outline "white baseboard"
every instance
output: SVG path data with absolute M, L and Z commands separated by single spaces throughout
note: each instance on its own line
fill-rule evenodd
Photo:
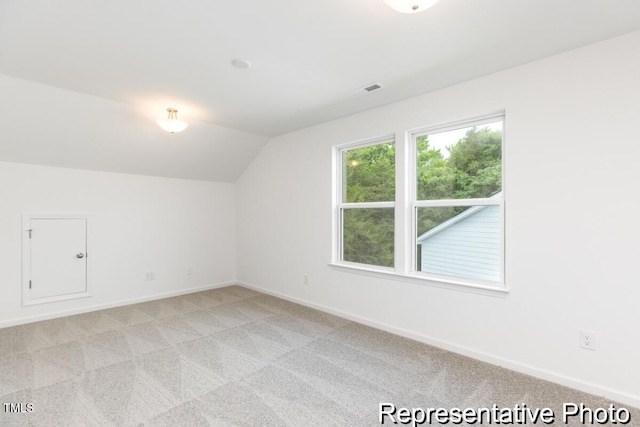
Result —
M 106 303 L 60 311 L 0 321 L 0 328 L 13 326 L 40 321 L 53 319 L 73 315 L 111 308 L 139 303 L 182 295 L 199 292 L 212 289 L 224 287 L 237 284 L 233 281 L 231 282 L 223 282 L 199 287 L 161 293 Z
M 636 408 L 640 408 L 640 396 L 632 395 L 570 377 L 530 365 L 497 356 L 426 335 L 394 326 L 347 312 L 318 304 L 299 298 L 293 297 L 258 286 L 242 282 L 237 282 L 238 285 L 293 302 L 331 314 L 365 325 L 401 336 L 446 350 L 541 379 L 591 394 L 599 396 Z

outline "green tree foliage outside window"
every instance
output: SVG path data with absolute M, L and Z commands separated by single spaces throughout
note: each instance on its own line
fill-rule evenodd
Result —
M 352 262 L 388 267 L 394 267 L 394 208 L 366 208 L 364 209 L 345 209 L 343 215 L 343 243 L 344 247 L 343 260 Z
M 395 201 L 395 143 L 389 142 L 350 150 L 343 153 L 343 201 L 348 203 Z
M 343 201 L 347 203 L 380 202 L 395 201 L 395 144 L 389 142 L 350 150 L 343 153 Z M 394 208 L 371 208 L 359 209 L 344 209 L 343 214 L 343 260 L 358 263 L 390 267 L 394 266 Z
M 454 144 L 446 147 L 449 155 L 446 159 L 440 149 L 429 147 L 428 135 L 418 136 L 417 141 L 417 200 L 467 199 L 491 197 L 502 190 L 502 132 L 488 127 L 474 127 L 468 129 L 463 137 Z M 418 236 L 467 209 L 469 207 L 449 207 L 451 208 L 420 210 L 418 216 L 417 232 Z

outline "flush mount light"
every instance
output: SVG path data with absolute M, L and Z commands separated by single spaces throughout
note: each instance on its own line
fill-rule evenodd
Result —
M 384 0 L 387 5 L 393 9 L 399 12 L 404 13 L 417 13 L 426 10 L 436 4 L 440 0 Z
M 172 133 L 176 133 L 182 131 L 188 127 L 188 123 L 184 121 L 178 120 L 177 115 L 178 110 L 174 108 L 167 108 L 168 114 L 168 119 L 161 119 L 156 121 L 161 128 L 166 131 Z

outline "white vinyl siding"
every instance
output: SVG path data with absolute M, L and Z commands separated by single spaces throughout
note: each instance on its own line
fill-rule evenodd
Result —
M 500 206 L 479 206 L 471 208 L 469 213 L 465 212 L 459 215 L 465 217 L 459 220 L 455 217 L 419 238 L 417 243 L 421 245 L 421 271 L 428 273 L 456 277 L 466 277 L 491 281 L 500 281 L 501 233 Z

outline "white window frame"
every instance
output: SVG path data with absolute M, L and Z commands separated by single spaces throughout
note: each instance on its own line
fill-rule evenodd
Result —
M 344 171 L 342 162 L 344 153 L 356 149 L 388 143 L 393 143 L 396 148 L 396 168 L 397 166 L 397 146 L 394 134 L 385 137 L 370 139 L 353 143 L 350 143 L 334 147 L 334 165 L 336 180 L 334 199 L 334 238 L 333 263 L 354 268 L 366 268 L 374 271 L 391 272 L 395 272 L 395 267 L 389 267 L 376 265 L 351 262 L 343 260 L 343 212 L 347 209 L 388 208 L 394 209 L 394 215 L 397 214 L 396 201 L 370 202 L 347 203 L 343 201 L 343 187 Z M 398 232 L 394 221 L 394 235 Z M 394 253 L 394 263 L 398 263 L 396 257 L 397 253 Z
M 505 115 L 503 113 L 459 122 L 442 126 L 436 126 L 413 130 L 410 134 L 410 164 L 409 171 L 410 175 L 411 213 L 411 234 L 413 241 L 411 248 L 411 273 L 432 280 L 449 281 L 458 282 L 463 285 L 482 286 L 493 286 L 497 288 L 505 288 L 504 271 L 504 185 L 504 135 Z M 502 197 L 498 199 L 494 198 L 456 199 L 417 200 L 417 138 L 421 136 L 456 130 L 494 123 L 502 121 L 502 141 L 501 145 L 502 155 Z M 423 207 L 451 207 L 449 206 L 462 207 L 485 206 L 499 206 L 501 219 L 500 224 L 500 277 L 499 281 L 493 281 L 453 276 L 444 276 L 417 270 L 417 246 L 416 242 L 417 234 L 417 209 Z
M 333 150 L 333 233 L 331 266 L 337 270 L 384 278 L 390 278 L 406 282 L 495 296 L 505 296 L 509 291 L 505 277 L 505 201 L 507 197 L 505 178 L 506 163 L 505 158 L 507 125 L 505 111 L 498 112 L 457 121 L 405 130 L 398 130 L 394 134 L 335 146 Z M 416 159 L 416 138 L 419 136 L 502 121 L 502 199 L 483 198 L 475 199 L 417 200 Z M 469 278 L 444 276 L 417 271 L 417 248 L 416 211 L 420 207 L 461 206 L 487 206 L 485 205 L 499 206 L 501 215 L 500 238 L 500 281 L 492 282 Z M 342 203 L 343 172 L 342 167 L 342 153 L 349 150 L 377 144 L 394 140 L 396 157 L 396 202 L 350 203 Z M 394 217 L 395 225 L 395 266 L 392 268 L 342 261 L 342 212 L 344 208 L 395 207 Z

